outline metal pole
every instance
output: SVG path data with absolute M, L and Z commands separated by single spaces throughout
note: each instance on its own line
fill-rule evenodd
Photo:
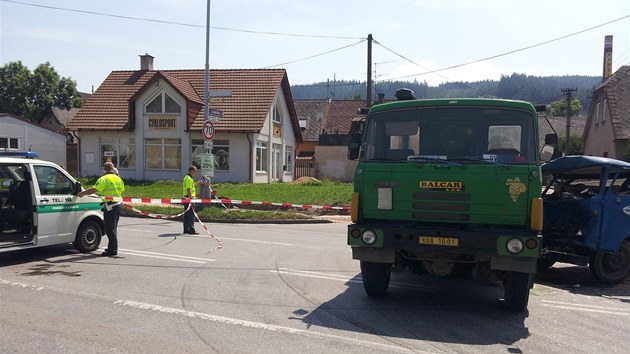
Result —
M 367 107 L 370 107 L 372 103 L 371 95 L 372 93 L 372 43 L 373 37 L 372 39 L 372 34 L 368 34 L 367 40 L 368 44 L 367 63 L 367 97 L 366 99 L 367 103 Z
M 205 61 L 204 94 L 204 122 L 209 120 L 209 112 L 210 108 L 209 105 L 209 96 L 210 92 L 209 85 L 209 53 L 210 31 L 210 18 L 211 0 L 207 0 L 206 36 Z M 210 179 L 206 176 L 202 175 L 201 178 L 202 182 L 200 186 L 200 195 L 202 199 L 207 199 L 211 198 L 211 194 L 209 184 Z M 212 148 L 203 150 L 206 153 L 212 153 Z

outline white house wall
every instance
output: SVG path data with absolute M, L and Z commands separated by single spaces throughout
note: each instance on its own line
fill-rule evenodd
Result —
M 11 138 L 17 138 L 19 151 L 32 151 L 38 153 L 40 159 L 53 162 L 59 165 L 66 165 L 66 136 L 10 116 L 5 116 L 0 121 L 0 137 Z
M 253 134 L 257 142 L 267 142 L 267 171 L 264 172 L 254 171 L 253 179 L 254 183 L 270 183 L 275 181 L 272 179 L 273 157 L 273 144 L 281 145 L 281 153 L 282 165 L 286 164 L 285 157 L 287 147 L 291 147 L 291 157 L 294 163 L 296 144 L 294 131 L 285 97 L 281 87 L 276 93 L 273 103 L 282 105 L 283 114 L 281 122 L 282 128 L 281 133 L 281 137 L 274 137 L 273 132 L 273 114 L 274 104 L 269 109 L 264 123 L 262 128 L 260 134 Z M 289 182 L 293 180 L 293 167 L 285 171 L 283 171 L 277 180 L 284 182 Z M 255 148 L 256 144 L 254 143 L 252 163 L 255 167 Z

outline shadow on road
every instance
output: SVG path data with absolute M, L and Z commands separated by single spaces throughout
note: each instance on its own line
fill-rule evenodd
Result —
M 301 319 L 307 324 L 376 335 L 384 337 L 388 340 L 407 339 L 475 345 L 487 345 L 498 344 L 511 345 L 529 336 L 529 331 L 524 322 L 528 315 L 527 311 L 519 313 L 506 310 L 502 301 L 503 290 L 499 284 L 487 284 L 466 280 L 451 279 L 443 280 L 408 273 L 392 274 L 392 280 L 387 295 L 381 298 L 371 298 L 365 294 L 359 274 L 347 283 L 347 290 L 322 304 Z
M 591 296 L 606 296 L 610 297 L 621 296 L 630 296 L 630 279 L 626 279 L 624 282 L 617 284 L 610 284 L 599 281 L 591 272 L 588 266 L 578 266 L 566 264 L 558 264 L 546 270 L 538 273 L 536 279 L 536 283 L 563 290 L 567 290 L 576 294 Z

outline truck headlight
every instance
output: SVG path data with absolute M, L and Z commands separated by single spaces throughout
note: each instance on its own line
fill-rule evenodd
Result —
M 376 234 L 374 231 L 370 230 L 365 230 L 362 234 L 362 239 L 365 244 L 370 245 L 374 244 L 376 240 Z
M 517 238 L 513 238 L 507 241 L 507 249 L 510 253 L 514 254 L 518 254 L 522 251 L 524 246 L 522 241 Z

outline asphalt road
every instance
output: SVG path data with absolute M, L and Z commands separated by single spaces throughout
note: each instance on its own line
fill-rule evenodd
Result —
M 462 280 L 438 280 L 406 273 L 394 274 L 388 295 L 385 299 L 370 299 L 363 291 L 358 262 L 351 259 L 350 249 L 345 243 L 346 223 L 300 225 L 208 224 L 210 231 L 223 241 L 224 249 L 214 250 L 218 243 L 207 235 L 193 236 L 180 234 L 181 222 L 149 219 L 122 218 L 119 228 L 121 249 L 117 259 L 77 253 L 69 245 L 0 254 L 0 345 L 2 352 L 89 353 L 101 352 L 204 353 L 379 353 L 387 352 L 546 353 L 628 353 L 630 346 L 630 282 L 613 286 L 598 284 L 585 267 L 555 267 L 539 277 L 530 298 L 529 311 L 519 314 L 506 311 L 500 299 L 503 292 L 499 285 L 478 283 Z

